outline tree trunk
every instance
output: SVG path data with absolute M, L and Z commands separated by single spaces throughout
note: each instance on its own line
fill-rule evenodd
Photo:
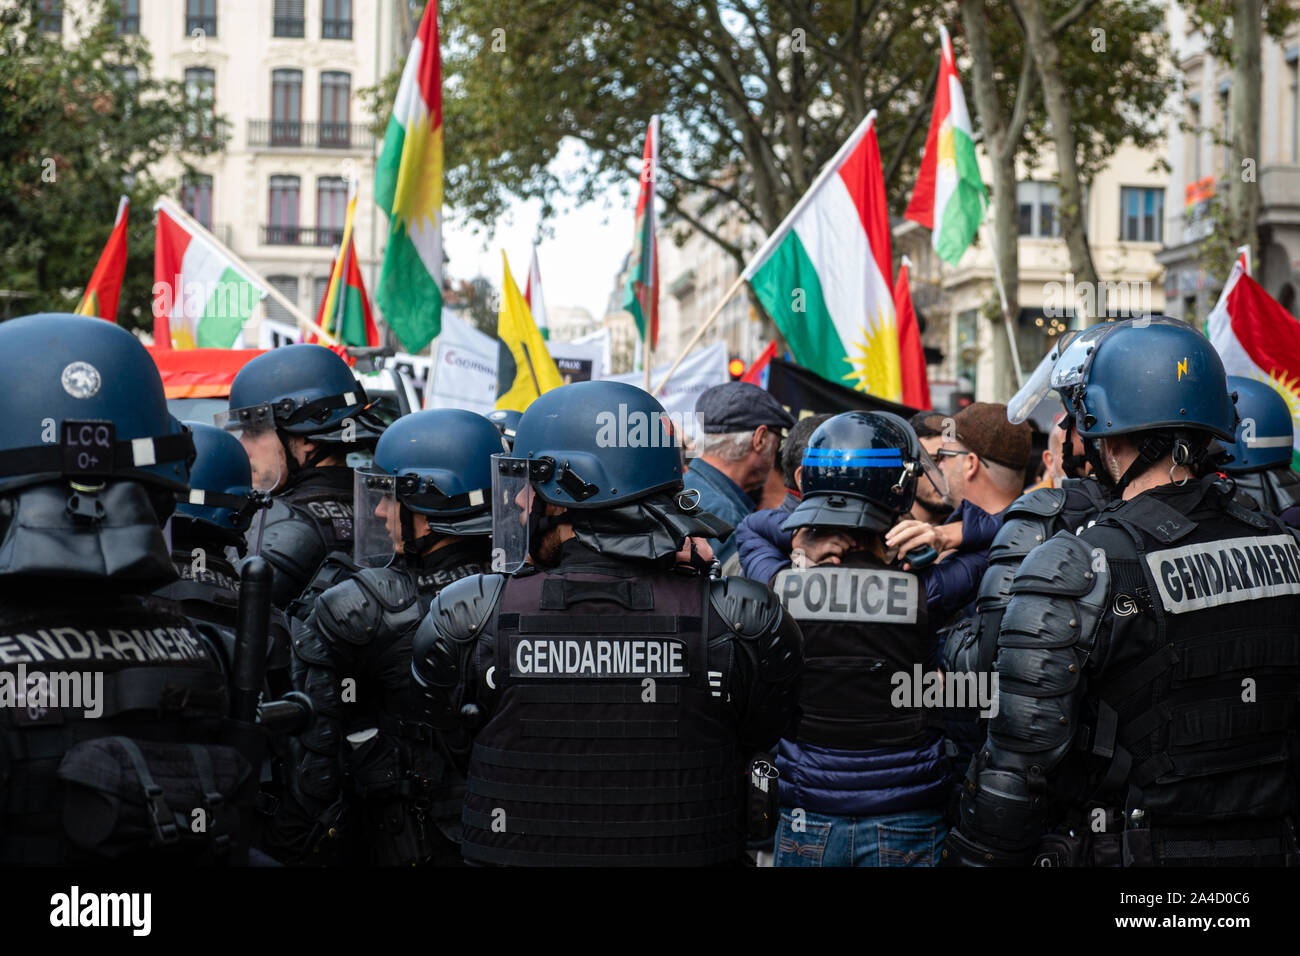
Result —
M 992 254 L 996 257 L 1005 290 L 1006 301 L 1000 329 L 993 329 L 993 339 L 995 377 L 1000 384 L 1010 388 L 1016 382 L 1007 332 L 1016 330 L 1019 313 L 1018 288 L 1018 241 L 1015 198 L 1016 194 L 1015 154 L 1023 129 L 1023 119 L 1013 132 L 1001 113 L 994 75 L 994 62 L 988 32 L 984 0 L 961 0 L 962 20 L 973 62 L 972 73 L 974 99 L 985 150 L 991 160 L 993 176 L 992 197 L 994 204 L 992 228 L 994 240 Z M 1031 95 L 1024 83 L 1018 96 Z
M 1248 244 L 1252 250 L 1251 262 L 1259 263 L 1258 219 L 1261 201 L 1258 184 L 1260 147 L 1261 87 L 1261 0 L 1235 0 L 1233 9 L 1232 44 L 1233 76 L 1231 91 L 1231 166 L 1226 172 L 1228 183 L 1228 221 L 1233 248 Z
M 1012 0 L 1023 25 L 1028 49 L 1043 87 L 1044 99 L 1055 145 L 1060 193 L 1059 213 L 1076 286 L 1087 282 L 1095 294 L 1083 298 L 1093 303 L 1093 313 L 1082 317 L 1084 326 L 1090 325 L 1105 309 L 1085 227 L 1077 148 L 1072 122 L 1069 94 L 1061 74 L 1059 49 L 1040 0 Z

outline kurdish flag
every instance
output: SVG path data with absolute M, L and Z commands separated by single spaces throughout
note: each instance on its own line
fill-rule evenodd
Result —
M 330 281 L 314 322 L 342 345 L 379 347 L 380 341 L 356 256 L 353 229 L 357 195 L 357 183 L 353 178 L 349 183 L 349 193 L 343 234 L 339 254 L 332 269 Z M 313 343 L 317 337 L 313 334 L 307 339 Z
M 375 298 L 388 324 L 408 352 L 420 352 L 438 333 L 441 326 L 443 255 L 441 231 L 443 219 L 443 139 L 440 66 L 436 2 L 428 2 L 407 58 L 376 170 L 375 199 L 389 219 L 389 235 Z
M 932 408 L 923 347 L 921 341 L 919 324 L 910 292 L 910 259 L 903 255 L 893 292 L 894 304 L 898 319 L 901 379 L 903 404 L 920 409 Z
M 123 194 L 120 198 L 114 226 L 75 314 L 100 317 L 114 323 L 127 259 L 127 229 L 129 213 L 129 198 Z
M 498 337 L 511 351 L 516 368 L 516 375 L 512 384 L 497 400 L 496 408 L 524 411 L 540 394 L 563 385 L 563 380 L 530 313 L 529 308 L 512 277 L 506 256 L 503 250 L 504 278 L 498 325 Z
M 1240 256 L 1230 273 L 1219 300 L 1207 321 L 1207 335 L 1222 359 L 1228 375 L 1247 377 L 1269 384 L 1285 398 L 1291 411 L 1293 424 L 1293 467 L 1300 470 L 1300 399 L 1300 324 L 1247 273 Z
M 534 245 L 529 273 L 524 293 L 524 299 L 537 326 L 543 338 L 549 341 L 549 330 L 537 254 L 537 250 Z
M 898 334 L 891 285 L 891 244 L 884 182 L 872 111 L 836 154 L 811 187 L 742 273 L 783 335 L 797 363 L 834 382 L 848 381 L 854 388 L 897 403 L 902 397 Z
M 204 228 L 167 199 L 160 199 L 156 204 L 154 335 L 156 348 L 230 348 L 253 313 L 258 302 L 267 295 L 260 283 L 234 261 L 222 244 Z
M 657 115 L 651 118 L 644 149 L 637 206 L 634 244 L 629 263 L 629 273 L 624 292 L 624 307 L 634 316 L 641 339 L 649 342 L 651 351 L 657 346 L 659 281 L 658 283 L 657 228 L 654 204 L 657 176 L 659 119 Z
M 969 115 L 957 72 L 951 41 L 946 28 L 941 26 L 941 64 L 932 116 L 923 159 L 912 198 L 903 216 L 932 230 L 932 245 L 938 256 L 951 264 L 956 264 L 971 243 L 987 206 L 987 195 L 977 163 Z

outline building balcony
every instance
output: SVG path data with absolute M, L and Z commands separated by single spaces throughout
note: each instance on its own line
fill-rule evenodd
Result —
M 216 17 L 193 16 L 186 16 L 186 36 L 191 36 L 197 31 L 201 31 L 204 36 L 209 37 L 217 37 L 217 21 Z
M 321 39 L 339 39 L 348 40 L 352 39 L 352 23 L 350 19 L 345 20 L 335 19 L 322 19 Z
M 273 16 L 273 37 L 303 38 L 305 34 L 305 18 L 300 16 Z
M 260 229 L 262 245 L 304 246 L 328 248 L 342 243 L 343 228 L 332 228 L 291 225 L 263 224 Z
M 250 120 L 248 130 L 248 144 L 250 148 L 313 148 L 365 151 L 372 147 L 374 137 L 367 125 L 352 123 Z
M 116 33 L 120 35 L 132 35 L 139 34 L 140 30 L 140 17 L 137 15 L 123 15 L 122 19 L 116 24 Z

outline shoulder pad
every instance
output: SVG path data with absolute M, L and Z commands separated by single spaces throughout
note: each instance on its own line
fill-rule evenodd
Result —
M 276 572 L 277 605 L 282 606 L 298 595 L 325 558 L 329 549 L 316 524 L 306 516 L 278 502 L 284 510 L 274 505 L 262 531 L 261 555 L 271 563 Z M 292 579 L 292 592 L 279 599 L 281 588 L 281 577 Z
M 349 555 L 341 551 L 334 551 L 329 553 L 319 566 L 308 584 L 300 595 L 292 601 L 286 610 L 290 617 L 306 618 L 317 598 L 321 594 L 355 574 L 360 570 Z
M 1055 514 L 1048 515 L 1031 511 L 1022 511 L 1008 516 L 995 536 L 989 551 L 989 565 L 1011 562 L 1019 563 L 1028 553 L 1051 537 L 1052 529 L 1051 519 Z M 1057 489 L 1043 489 L 1043 491 L 1057 491 Z
M 404 626 L 414 626 L 418 619 L 418 614 L 403 615 L 402 612 L 416 606 L 418 594 L 413 582 L 401 571 L 389 568 L 365 568 L 351 578 L 325 591 L 316 602 L 316 619 L 321 629 L 330 637 L 341 639 L 353 644 L 363 644 L 372 641 L 382 630 L 400 630 Z
M 480 633 L 495 613 L 506 581 L 506 575 L 493 573 L 473 575 L 451 583 L 436 596 L 419 629 L 422 635 L 429 627 L 453 640 L 460 642 L 468 641 Z
M 1093 550 L 1081 539 L 1067 532 L 1060 532 L 1030 553 L 1021 565 L 1010 588 L 1011 594 L 1030 593 L 1044 593 L 1066 597 L 1078 597 L 1087 594 L 1095 588 L 1098 575 L 1105 567 L 1104 559 L 1095 571 Z
M 1057 515 L 1065 508 L 1066 492 L 1064 488 L 1044 488 L 1025 493 L 1008 508 L 1006 519 L 1010 520 L 1013 516 L 1024 514 L 1045 518 Z
M 414 604 L 418 598 L 418 591 L 415 580 L 408 574 L 398 568 L 388 567 L 386 568 L 362 568 L 355 576 L 355 580 L 363 588 L 387 611 L 400 611 Z
M 784 609 L 775 593 L 765 585 L 747 578 L 739 577 L 725 577 L 709 581 L 711 605 L 729 628 L 742 638 L 753 639 L 775 630 L 784 614 Z

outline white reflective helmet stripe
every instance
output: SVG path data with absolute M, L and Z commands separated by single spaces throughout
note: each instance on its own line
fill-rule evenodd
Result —
M 157 461 L 153 438 L 140 438 L 131 440 L 133 464 L 137 467 L 145 467 L 155 465 Z
M 1247 446 L 1251 448 L 1272 448 L 1291 447 L 1293 443 L 1293 436 L 1287 435 L 1288 436 L 1268 437 L 1257 437 L 1246 442 Z
M 357 404 L 357 398 L 355 392 L 348 392 L 343 395 L 346 405 L 351 406 Z
M 189 495 L 189 503 L 196 505 L 205 505 L 205 492 L 200 489 L 191 489 Z
M 482 505 L 485 501 L 485 495 L 483 490 L 477 489 L 473 489 L 468 494 L 469 501 L 472 507 Z

